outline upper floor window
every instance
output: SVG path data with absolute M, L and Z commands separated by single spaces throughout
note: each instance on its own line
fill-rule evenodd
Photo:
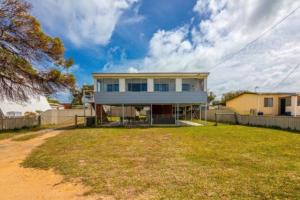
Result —
M 182 91 L 204 91 L 204 80 L 202 79 L 190 78 L 192 79 L 182 79 Z
M 186 83 L 183 83 L 182 86 L 182 91 L 191 91 L 191 85 Z
M 297 106 L 300 106 L 300 96 L 297 96 Z
M 273 107 L 273 98 L 264 98 L 264 107 Z
M 97 82 L 97 91 L 100 92 L 100 91 L 103 92 L 118 92 L 119 90 L 119 80 L 117 79 L 98 79 Z
M 147 79 L 126 79 L 126 91 L 135 92 L 146 92 L 147 90 Z
M 119 84 L 107 84 L 107 90 L 105 91 L 110 92 L 118 92 L 119 90 Z
M 175 79 L 154 79 L 154 91 L 161 92 L 175 91 Z

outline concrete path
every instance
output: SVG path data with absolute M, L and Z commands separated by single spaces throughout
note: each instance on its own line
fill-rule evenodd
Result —
M 180 125 L 185 126 L 204 126 L 201 124 L 189 121 L 181 120 L 179 121 Z
M 39 133 L 43 135 L 27 141 L 13 141 L 9 139 L 0 141 L 0 199 L 7 200 L 51 200 L 88 199 L 96 199 L 95 197 L 82 195 L 88 190 L 81 185 L 67 182 L 63 182 L 63 177 L 50 170 L 40 170 L 27 168 L 23 168 L 19 165 L 33 149 L 43 143 L 47 138 L 52 137 L 60 133 L 60 131 L 51 131 L 47 133 Z

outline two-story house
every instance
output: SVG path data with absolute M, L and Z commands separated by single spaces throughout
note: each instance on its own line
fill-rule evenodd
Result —
M 133 121 L 150 125 L 155 124 L 176 124 L 183 113 L 187 116 L 192 118 L 196 111 L 201 115 L 199 107 L 207 104 L 207 81 L 208 73 L 189 72 L 183 73 L 174 72 L 174 73 L 93 73 L 94 85 L 94 104 L 96 112 L 96 121 L 98 125 L 104 123 L 107 113 L 104 107 L 111 106 L 120 110 L 119 115 L 121 125 L 129 121 Z

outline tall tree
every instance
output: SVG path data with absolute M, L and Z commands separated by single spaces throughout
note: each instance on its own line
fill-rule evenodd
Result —
M 59 38 L 53 38 L 47 35 L 43 32 L 37 19 L 30 14 L 31 5 L 23 0 L 0 0 L 0 99 L 6 99 L 18 101 L 28 100 L 29 96 L 45 94 L 49 95 L 63 89 L 73 89 L 75 84 L 75 79 L 73 75 L 66 73 L 67 69 L 73 65 L 73 60 L 64 58 L 64 46 Z

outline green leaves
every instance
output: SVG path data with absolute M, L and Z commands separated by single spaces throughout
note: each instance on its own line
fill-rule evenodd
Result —
M 75 80 L 74 76 L 68 73 L 64 73 L 64 69 L 69 69 L 74 63 L 72 59 L 65 59 L 64 56 L 65 49 L 61 40 L 56 37 L 52 38 L 44 33 L 37 19 L 29 14 L 31 5 L 21 0 L 4 0 L 0 2 L 0 89 L 0 98 L 6 98 L 12 100 L 27 100 L 28 96 L 35 95 L 40 95 L 54 93 L 61 89 L 74 89 L 75 85 Z M 52 69 L 54 64 L 55 69 Z

